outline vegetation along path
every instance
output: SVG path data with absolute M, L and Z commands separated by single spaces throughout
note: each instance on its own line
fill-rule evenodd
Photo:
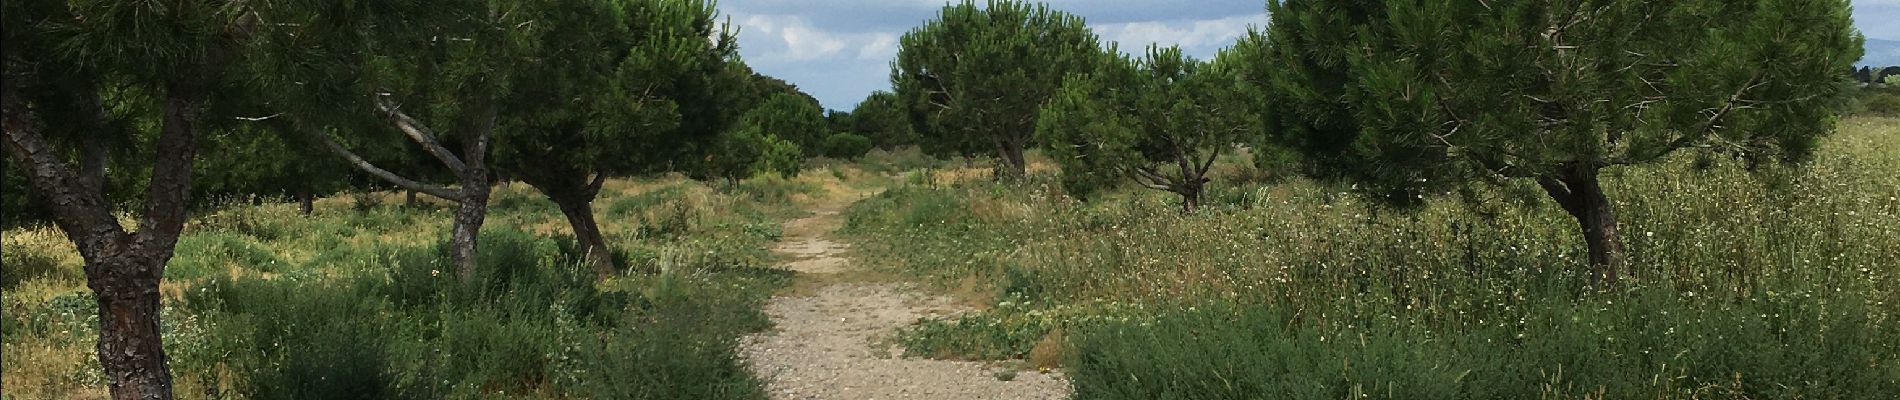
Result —
M 949 298 L 919 294 L 905 284 L 872 282 L 846 278 L 856 271 L 845 256 L 846 245 L 830 239 L 830 235 L 839 225 L 839 212 L 844 202 L 828 201 L 813 209 L 813 215 L 784 224 L 785 240 L 774 250 L 792 260 L 783 267 L 798 272 L 802 281 L 816 287 L 773 298 L 765 308 L 777 329 L 746 338 L 744 345 L 751 369 L 766 381 L 772 399 L 1066 399 L 1070 387 L 1059 373 L 1025 373 L 1018 376 L 1012 371 L 992 369 L 983 363 L 900 358 L 901 350 L 884 347 L 882 337 L 918 319 L 962 312 Z

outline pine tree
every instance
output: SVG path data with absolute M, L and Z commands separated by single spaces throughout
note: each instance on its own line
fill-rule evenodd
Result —
M 858 104 L 850 114 L 852 124 L 849 130 L 871 140 L 874 146 L 889 150 L 903 146 L 916 145 L 919 139 L 907 112 L 894 93 L 886 91 L 876 91 Z
M 1073 74 L 1044 109 L 1037 134 L 1063 169 L 1064 183 L 1072 195 L 1083 196 L 1128 178 L 1144 187 L 1180 194 L 1184 212 L 1197 210 L 1214 160 L 1259 127 L 1257 115 L 1248 107 L 1234 70 L 1220 68 L 1184 55 L 1178 47 L 1150 48 L 1144 58 L 1134 61 L 1118 55 L 1109 55 L 1094 74 Z
M 937 18 L 903 35 L 891 77 L 898 97 L 921 128 L 926 150 L 941 154 L 970 155 L 993 151 L 1004 174 L 1022 176 L 1027 171 L 1023 153 L 1030 146 L 1042 104 L 1052 97 L 1067 74 L 1089 72 L 1102 53 L 1096 35 L 1087 28 L 1082 18 L 1041 5 L 1008 0 L 990 0 L 984 8 L 968 0 L 943 8 Z
M 1860 39 L 1853 27 L 1846 0 L 1783 0 L 1638 2 L 1603 0 L 1484 2 L 1452 0 L 1409 0 L 1396 2 L 1281 0 L 1270 2 L 1269 48 L 1256 69 L 1272 71 L 1266 79 L 1271 140 L 1303 153 L 1316 175 L 1358 182 L 1376 197 L 1403 204 L 1475 182 L 1532 181 L 1576 219 L 1588 249 L 1593 281 L 1608 287 L 1626 268 L 1612 203 L 1598 176 L 1606 169 L 1653 162 L 1679 150 L 1731 154 L 1757 160 L 1798 161 L 1810 156 L 1818 137 L 1830 131 L 1845 85 L 1838 73 L 1860 57 Z
M 73 241 L 83 260 L 87 286 L 93 291 L 100 315 L 97 354 L 113 399 L 171 399 L 169 363 L 160 333 L 160 283 L 186 221 L 192 174 L 202 134 L 223 128 L 231 105 L 248 99 L 224 94 L 239 83 L 234 76 L 261 24 L 248 3 L 213 1 L 138 2 L 101 1 L 7 1 L 0 7 L 4 70 L 0 75 L 0 130 L 10 165 L 21 169 L 33 193 L 44 201 L 53 222 Z M 107 190 L 120 175 L 108 175 L 107 166 L 116 158 L 133 158 L 126 165 L 140 165 L 147 173 L 136 230 L 128 230 L 117 218 Z M 128 155 L 123 146 L 135 137 L 150 141 L 149 157 Z
M 732 33 L 719 25 L 711 3 L 698 0 L 631 0 L 618 2 L 594 1 L 529 2 L 531 8 L 519 11 L 531 15 L 541 30 L 527 37 L 532 47 L 499 107 L 500 128 L 495 136 L 497 166 L 543 193 L 563 211 L 587 260 L 602 280 L 618 273 L 612 255 L 590 207 L 608 177 L 655 172 L 666 169 L 700 149 L 712 146 L 727 117 L 718 103 L 720 92 L 733 90 L 745 82 L 731 73 L 735 49 Z

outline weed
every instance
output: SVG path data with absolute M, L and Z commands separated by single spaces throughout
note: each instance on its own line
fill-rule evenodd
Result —
M 1390 213 L 1325 183 L 1294 179 L 1216 181 L 1202 212 L 1183 216 L 1165 195 L 1127 189 L 1079 203 L 1034 178 L 1016 184 L 954 179 L 893 189 L 848 209 L 846 230 L 866 262 L 949 288 L 972 280 L 987 282 L 998 296 L 987 311 L 918 324 L 897 338 L 912 354 L 963 359 L 1022 359 L 1059 331 L 1072 346 L 1064 356 L 1083 398 L 1510 398 L 1883 397 L 1900 384 L 1900 329 L 1888 315 L 1900 314 L 1900 273 L 1890 261 L 1900 255 L 1900 176 L 1900 154 L 1893 151 L 1900 120 L 1861 117 L 1846 119 L 1812 164 L 1802 168 L 1749 166 L 1736 162 L 1685 157 L 1657 165 L 1612 170 L 1606 181 L 1620 216 L 1633 277 L 1616 293 L 1584 294 L 1586 262 L 1573 220 L 1520 184 L 1435 200 L 1413 213 Z M 1816 354 L 1852 354 L 1824 366 Z
M 757 203 L 748 196 L 716 194 L 698 185 L 668 179 L 655 182 L 614 182 L 601 201 L 615 211 L 602 215 L 603 230 L 625 263 L 671 264 L 664 275 L 633 274 L 598 285 L 567 235 L 537 229 L 561 218 L 553 206 L 525 187 L 497 188 L 489 225 L 482 231 L 480 266 L 466 283 L 456 278 L 446 260 L 446 209 L 385 207 L 373 198 L 360 211 L 301 215 L 293 205 L 232 206 L 191 222 L 167 271 L 163 332 L 179 396 L 214 398 L 762 398 L 759 383 L 737 359 L 737 338 L 768 326 L 757 305 L 790 278 L 761 268 L 771 258 L 765 247 L 779 236 L 774 215 L 790 215 L 785 205 Z M 0 315 L 6 399 L 102 397 L 105 383 L 92 353 L 97 327 L 95 305 L 79 274 L 79 258 L 56 230 L 45 227 L 9 230 L 4 235 L 5 307 Z M 665 234 L 638 236 L 642 221 L 663 221 Z

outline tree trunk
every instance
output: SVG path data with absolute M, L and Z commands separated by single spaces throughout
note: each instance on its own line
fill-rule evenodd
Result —
M 484 179 L 474 180 L 465 179 L 454 220 L 451 239 L 451 259 L 457 269 L 458 278 L 466 283 L 471 281 L 477 264 L 479 236 L 481 228 L 485 221 L 490 189 Z
M 299 190 L 297 194 L 301 214 L 305 216 L 309 216 L 313 214 L 314 208 L 314 196 L 309 190 Z
M 162 273 L 165 257 L 136 256 L 117 254 L 98 262 L 88 261 L 88 283 L 95 293 L 99 314 L 99 340 L 96 345 L 96 351 L 110 384 L 111 399 L 120 400 L 171 399 L 171 377 L 161 338 L 159 277 Z M 96 249 L 97 254 L 112 252 L 107 249 Z
M 153 162 L 138 233 L 129 233 L 115 217 L 104 194 L 104 177 L 83 175 L 99 173 L 89 167 L 73 168 L 40 133 L 26 104 L 10 82 L 0 83 L 0 110 L 6 154 L 19 164 L 37 195 L 47 200 L 55 223 L 75 245 L 83 260 L 88 287 L 94 291 L 98 308 L 100 336 L 96 346 L 97 357 L 107 376 L 111 399 L 172 399 L 170 373 L 161 337 L 159 283 L 185 221 L 195 143 L 205 96 L 199 85 L 178 83 L 167 86 L 162 122 L 157 140 L 153 144 Z
M 405 205 L 410 208 L 415 208 L 419 206 L 418 191 L 412 190 L 405 190 Z
M 1183 198 L 1183 209 L 1184 213 L 1192 213 L 1196 211 L 1200 208 L 1201 199 L 1204 192 L 1205 185 L 1209 180 L 1202 176 L 1197 176 L 1184 171 L 1182 179 L 1183 183 L 1177 186 L 1177 191 Z
M 1184 188 L 1177 193 L 1183 197 L 1183 212 L 1189 214 L 1193 213 L 1200 207 L 1200 188 Z
M 1603 289 L 1613 288 L 1618 282 L 1620 273 L 1625 267 L 1625 256 L 1612 206 L 1600 184 L 1597 167 L 1568 167 L 1556 177 L 1540 179 L 1540 185 L 1577 221 L 1588 248 L 1588 258 L 1592 269 L 1591 284 Z
M 315 129 L 306 130 L 333 152 L 359 169 L 409 190 L 456 202 L 458 206 L 451 232 L 451 257 L 459 279 L 465 283 L 471 281 L 477 264 L 479 233 L 485 221 L 488 202 L 491 192 L 491 174 L 485 162 L 492 131 L 497 120 L 492 109 L 474 112 L 466 129 L 468 133 L 459 157 L 440 144 L 434 131 L 401 111 L 392 101 L 380 97 L 375 100 L 379 111 L 408 138 L 433 156 L 456 175 L 462 188 L 454 190 L 409 179 L 378 167 L 340 145 L 325 132 Z
M 600 230 L 590 205 L 606 182 L 607 174 L 595 172 L 590 180 L 586 171 L 569 168 L 552 168 L 548 169 L 523 169 L 518 176 L 523 182 L 536 189 L 557 205 L 568 221 L 583 256 L 595 271 L 598 280 L 605 281 L 618 273 L 611 251 Z
M 583 255 L 596 272 L 598 280 L 604 281 L 618 273 L 610 249 L 606 243 L 591 209 L 591 196 L 586 198 L 575 196 L 552 197 L 570 224 Z
M 1020 143 L 999 138 L 994 141 L 999 153 L 999 171 L 1003 173 L 999 178 L 1020 178 L 1026 176 L 1026 163 L 1024 155 L 1024 146 Z

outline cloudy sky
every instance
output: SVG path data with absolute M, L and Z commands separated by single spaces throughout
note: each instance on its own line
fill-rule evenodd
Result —
M 872 91 L 889 89 L 889 62 L 896 57 L 898 36 L 933 17 L 946 0 L 721 0 L 718 8 L 740 28 L 741 55 L 758 71 L 790 81 L 818 98 L 826 108 L 849 109 Z M 1104 40 L 1119 42 L 1122 49 L 1139 49 L 1155 43 L 1182 46 L 1187 53 L 1203 58 L 1210 57 L 1253 25 L 1265 23 L 1264 2 L 1257 0 L 1047 0 L 1053 7 L 1083 16 Z M 1900 40 L 1900 6 L 1900 0 L 1854 0 L 1856 21 L 1867 37 Z

